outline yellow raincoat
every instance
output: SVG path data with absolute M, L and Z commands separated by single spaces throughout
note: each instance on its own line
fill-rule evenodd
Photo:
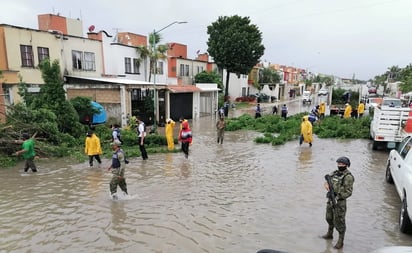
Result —
M 85 154 L 90 155 L 88 156 L 97 155 L 101 155 L 102 153 L 101 145 L 100 143 L 100 139 L 93 133 L 90 137 L 86 137 L 85 144 L 85 151 L 84 149 Z
M 352 109 L 351 105 L 347 104 L 346 105 L 344 113 L 343 118 L 349 118 L 351 117 Z
M 308 143 L 312 143 L 313 141 L 312 124 L 309 122 L 308 117 L 309 116 L 304 116 L 301 125 L 301 134 L 303 137 L 303 142 Z
M 364 114 L 365 106 L 363 102 L 361 102 L 358 106 L 358 115 L 363 115 Z
M 173 131 L 175 126 L 175 122 L 171 119 L 170 119 L 166 122 L 165 133 L 167 141 L 168 149 L 169 150 L 174 150 L 174 140 Z
M 325 114 L 326 109 L 325 102 L 322 102 L 319 107 L 319 114 L 324 116 Z

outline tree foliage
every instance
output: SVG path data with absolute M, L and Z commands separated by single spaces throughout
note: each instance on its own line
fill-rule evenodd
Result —
M 169 47 L 165 44 L 161 44 L 157 45 L 162 39 L 162 38 L 161 34 L 157 33 L 150 33 L 148 37 L 149 37 L 149 46 L 140 46 L 135 49 L 140 56 L 139 60 L 144 62 L 146 67 L 147 59 L 149 59 L 149 76 L 148 81 L 150 82 L 151 81 L 151 77 L 154 72 L 154 71 L 158 71 L 156 67 L 155 66 L 157 62 L 158 59 L 166 59 L 166 54 Z
M 195 76 L 195 82 L 198 83 L 215 83 L 219 86 L 217 87 L 223 90 L 223 85 L 221 77 L 216 71 L 209 72 L 205 71 L 202 71 Z
M 8 121 L 19 125 L 24 128 L 25 124 L 32 124 L 32 131 L 38 132 L 41 136 L 47 138 L 50 142 L 59 143 L 59 134 L 55 135 L 54 127 L 58 128 L 58 133 L 67 133 L 75 137 L 83 134 L 83 127 L 79 122 L 79 116 L 71 103 L 66 100 L 63 84 L 60 73 L 60 67 L 57 60 L 51 63 L 48 59 L 44 59 L 39 65 L 44 83 L 41 87 L 39 94 L 35 94 L 28 92 L 28 86 L 21 79 L 19 86 L 19 91 L 24 103 L 13 107 L 9 110 L 8 117 Z M 36 123 L 41 123 L 41 125 L 36 125 Z M 39 122 L 37 119 L 41 119 Z
M 279 74 L 274 69 L 270 68 L 264 68 L 260 71 L 259 72 L 259 83 L 262 84 L 274 84 L 279 83 L 281 79 Z
M 278 115 L 265 115 L 255 120 L 251 115 L 245 114 L 236 118 L 231 118 L 227 120 L 226 127 L 226 131 L 234 131 L 244 129 L 257 131 L 262 133 L 262 135 L 254 139 L 255 143 L 270 143 L 273 145 L 280 145 L 290 141 L 297 140 L 300 135 L 302 117 L 308 113 L 298 113 L 300 114 L 291 115 L 286 121 Z M 321 123 L 315 123 L 313 129 L 314 133 L 320 138 L 334 138 L 345 139 L 358 138 L 367 139 L 370 137 L 369 128 L 371 118 L 367 116 L 358 119 L 352 118 L 346 119 L 336 116 L 328 116 L 323 119 Z
M 389 82 L 394 82 L 398 81 L 402 82 L 399 87 L 402 92 L 405 93 L 411 91 L 412 91 L 412 64 L 409 64 L 403 68 L 396 66 L 389 67 L 387 71 L 384 73 L 380 75 L 375 76 L 373 80 L 374 84 L 378 86 L 383 85 L 385 91 Z
M 230 73 L 234 73 L 239 76 L 242 74 L 248 74 L 253 67 L 258 63 L 260 58 L 264 53 L 265 48 L 262 42 L 262 34 L 256 25 L 250 23 L 249 17 L 241 17 L 237 15 L 232 16 L 220 16 L 217 20 L 207 27 L 207 31 L 209 38 L 207 43 L 208 47 L 208 52 L 213 58 L 217 65 L 221 68 L 227 70 L 225 95 L 228 96 L 229 84 L 229 77 Z
M 93 114 L 97 114 L 100 113 L 99 109 L 93 107 L 91 103 L 93 101 L 88 97 L 84 97 L 78 96 L 80 97 L 76 97 L 70 100 L 70 102 L 73 106 L 77 113 L 81 122 L 87 117 L 85 116 L 92 117 Z

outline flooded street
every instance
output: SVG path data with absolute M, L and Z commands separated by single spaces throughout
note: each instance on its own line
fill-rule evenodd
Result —
M 182 153 L 158 154 L 149 155 L 149 160 L 143 161 L 139 158 L 131 158 L 126 170 L 129 198 L 116 201 L 110 200 L 109 189 L 110 174 L 105 170 L 110 164 L 106 159 L 102 168 L 89 168 L 87 163 L 72 165 L 54 161 L 42 160 L 38 162 L 39 174 L 23 174 L 21 168 L 0 169 L 0 177 L 4 179 L 1 188 L 0 223 L 0 252 L 133 252 L 180 253 L 184 252 L 233 253 L 254 253 L 263 247 L 291 252 L 335 252 L 366 253 L 381 247 L 391 245 L 412 245 L 411 237 L 398 232 L 398 213 L 400 202 L 394 187 L 383 181 L 388 153 L 384 151 L 372 151 L 370 140 L 340 140 L 315 138 L 312 149 L 305 145 L 299 146 L 297 140 L 281 146 L 272 146 L 268 144 L 254 144 L 253 139 L 259 134 L 252 131 L 226 132 L 223 145 L 216 144 L 215 118 L 205 117 L 192 124 L 194 136 L 188 160 Z M 347 229 L 344 248 L 339 250 L 332 249 L 337 237 L 336 230 L 334 241 L 326 241 L 318 237 L 326 232 L 324 175 L 336 169 L 335 159 L 343 155 L 348 156 L 352 161 L 351 171 L 355 178 L 353 197 L 348 200 Z

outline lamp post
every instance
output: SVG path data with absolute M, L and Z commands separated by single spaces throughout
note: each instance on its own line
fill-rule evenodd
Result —
M 154 56 L 153 69 L 153 86 L 154 92 L 153 90 L 154 98 L 154 122 L 152 131 L 156 133 L 157 127 L 157 97 L 156 82 L 157 62 L 156 42 L 156 34 L 157 34 L 162 31 L 175 24 L 181 24 L 188 23 L 185 21 L 175 21 L 156 31 L 155 28 L 153 31 L 152 38 L 153 58 Z

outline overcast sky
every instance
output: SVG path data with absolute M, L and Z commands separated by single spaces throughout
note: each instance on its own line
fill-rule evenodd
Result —
M 402 68 L 412 62 L 412 0 L 212 0 L 204 1 L 182 0 L 68 0 L 2 0 L 0 6 L 0 23 L 38 29 L 37 15 L 51 13 L 72 18 L 79 18 L 83 21 L 84 35 L 90 25 L 95 25 L 96 31 L 103 30 L 115 35 L 116 30 L 146 35 L 155 30 L 159 30 L 175 21 L 187 21 L 187 24 L 174 25 L 162 31 L 163 43 L 176 42 L 188 45 L 188 57 L 194 58 L 196 51 L 206 52 L 208 36 L 206 32 L 208 26 L 220 16 L 240 15 L 250 17 L 251 23 L 258 26 L 263 35 L 263 43 L 266 49 L 262 61 L 300 67 L 312 72 L 325 73 L 347 78 L 368 79 L 384 73 L 390 66 L 397 65 Z

